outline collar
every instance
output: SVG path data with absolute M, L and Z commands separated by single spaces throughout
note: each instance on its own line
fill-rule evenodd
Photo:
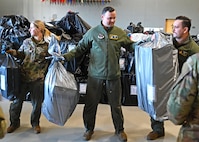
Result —
M 189 35 L 188 37 L 183 43 L 179 44 L 176 40 L 177 39 L 173 38 L 173 43 L 176 48 L 178 48 L 189 43 L 191 41 L 191 37 Z
M 112 30 L 114 28 L 112 27 L 106 27 L 102 24 L 102 20 L 101 22 L 101 26 L 108 32 Z
M 44 44 L 45 42 L 43 38 L 41 41 L 39 41 L 37 40 L 33 37 L 31 37 L 32 41 L 36 43 L 37 44 Z

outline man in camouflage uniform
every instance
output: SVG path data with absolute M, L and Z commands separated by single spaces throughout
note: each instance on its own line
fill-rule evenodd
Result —
M 194 54 L 199 52 L 199 47 L 196 43 L 191 37 L 189 32 L 191 27 L 191 20 L 188 18 L 184 16 L 177 16 L 173 24 L 173 43 L 176 49 L 177 47 L 178 51 L 178 55 L 179 67 L 180 73 L 183 64 L 187 59 L 190 56 Z M 164 128 L 164 122 L 157 121 L 155 120 L 151 117 L 151 128 L 154 130 L 147 135 L 147 140 L 154 140 L 165 135 Z
M 10 125 L 7 129 L 7 132 L 10 133 L 14 132 L 16 129 L 20 127 L 20 114 L 22 109 L 22 105 L 25 98 L 26 94 L 30 93 L 30 100 L 32 104 L 33 108 L 31 115 L 31 124 L 33 128 L 35 133 L 40 133 L 39 118 L 40 120 L 41 110 L 42 104 L 44 96 L 44 82 L 45 74 L 47 70 L 49 62 L 45 58 L 48 54 L 48 44 L 44 39 L 44 35 L 46 30 L 45 27 L 44 23 L 38 20 L 36 20 L 30 24 L 30 29 L 29 29 L 31 36 L 31 37 L 25 40 L 21 46 L 17 51 L 13 49 L 12 50 L 8 50 L 7 53 L 9 53 L 18 58 L 22 60 L 21 69 L 20 74 L 21 72 L 20 95 L 21 96 L 16 96 L 16 97 L 10 105 L 10 111 L 9 109 L 10 117 Z
M 196 54 L 191 56 L 190 56 L 184 64 L 181 73 L 173 87 L 171 91 L 171 93 L 170 97 L 168 101 L 167 108 L 169 116 L 169 118 L 174 124 L 178 125 L 182 125 L 179 134 L 177 141 L 178 142 L 198 142 L 199 140 L 199 78 L 198 80 L 199 74 L 199 53 Z

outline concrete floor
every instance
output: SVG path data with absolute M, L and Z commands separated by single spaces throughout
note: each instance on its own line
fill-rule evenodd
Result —
M 43 131 L 39 134 L 34 134 L 30 124 L 30 115 L 32 108 L 31 104 L 29 102 L 25 102 L 22 109 L 21 118 L 21 127 L 14 132 L 10 134 L 6 134 L 5 138 L 0 140 L 0 141 L 5 142 L 83 142 L 82 136 L 84 131 L 83 121 L 82 120 L 83 104 L 78 104 L 75 110 L 64 126 L 59 126 L 48 121 L 42 113 L 41 120 L 40 124 Z M 128 142 L 146 142 L 146 135 L 151 131 L 150 124 L 150 119 L 149 115 L 145 112 L 141 110 L 136 106 L 123 106 L 124 122 L 125 131 L 128 136 Z M 90 142 L 120 142 L 114 134 L 114 129 L 113 127 L 109 105 L 105 104 L 99 104 L 98 109 L 97 115 L 96 122 L 95 132 Z M 169 121 L 165 121 L 165 133 L 166 133 L 165 137 L 152 141 L 155 142 L 175 142 L 177 137 L 180 126 L 176 126 Z M 2 107 L 6 117 L 9 126 L 9 106 L 10 102 L 4 99 L 0 103 L 1 107 Z

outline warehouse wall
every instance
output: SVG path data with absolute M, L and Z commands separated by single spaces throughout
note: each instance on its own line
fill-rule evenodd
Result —
M 164 28 L 165 24 L 165 19 L 172 19 L 179 15 L 183 15 L 187 16 L 192 19 L 192 25 L 191 34 L 199 34 L 199 20 L 198 16 L 199 10 L 199 0 L 188 0 L 190 1 L 184 0 L 111 0 L 111 2 L 104 5 L 100 4 L 83 4 L 67 5 L 53 4 L 49 4 L 49 0 L 45 2 L 41 2 L 41 0 L 0 0 L 1 4 L 0 5 L 0 16 L 14 14 L 18 14 L 22 15 L 26 17 L 31 21 L 36 19 L 40 19 L 47 22 L 53 20 L 51 19 L 58 20 L 62 18 L 62 17 L 66 15 L 67 11 L 71 10 L 72 11 L 79 12 L 79 16 L 83 18 L 86 22 L 92 26 L 98 25 L 100 21 L 101 11 L 103 7 L 109 5 L 115 7 L 117 11 L 117 20 L 116 25 L 124 29 L 125 29 L 130 22 L 131 21 L 136 24 L 141 21 L 144 27 L 160 28 Z

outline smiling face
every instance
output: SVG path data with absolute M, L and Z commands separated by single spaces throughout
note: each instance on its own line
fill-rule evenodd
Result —
M 43 35 L 45 30 L 45 26 L 43 22 L 39 20 L 36 20 L 30 24 L 29 33 L 30 31 L 31 36 L 37 36 L 41 34 Z
M 110 12 L 108 11 L 104 13 L 104 15 L 103 13 L 101 17 L 102 19 L 102 24 L 106 27 L 113 27 L 115 23 L 116 19 L 116 11 Z
M 33 36 L 37 36 L 38 34 L 39 31 L 40 33 L 40 29 L 36 26 L 34 25 L 36 24 L 31 23 L 30 26 L 29 31 L 32 37 Z

